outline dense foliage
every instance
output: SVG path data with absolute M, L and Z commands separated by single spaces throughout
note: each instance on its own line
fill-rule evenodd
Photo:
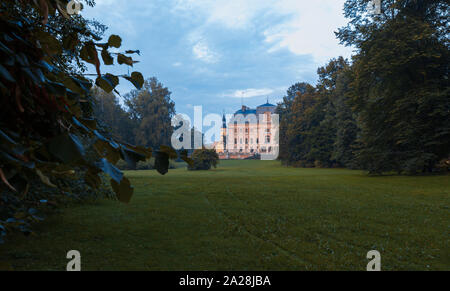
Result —
M 218 163 L 219 163 L 219 159 L 218 155 L 214 149 L 208 149 L 202 148 L 204 149 L 200 149 L 194 150 L 193 154 L 191 156 L 192 161 L 193 159 L 193 164 L 189 165 L 188 168 L 190 170 L 210 170 L 212 166 L 213 167 L 216 168 Z
M 345 15 L 351 22 L 337 33 L 338 38 L 345 44 L 353 46 L 358 50 L 351 63 L 341 58 L 331 60 L 326 66 L 318 70 L 319 81 L 316 87 L 305 84 L 297 84 L 290 88 L 288 95 L 278 107 L 278 111 L 281 115 L 281 159 L 287 163 L 305 166 L 341 166 L 366 169 L 371 173 L 380 173 L 390 171 L 409 173 L 432 172 L 440 161 L 450 156 L 450 91 L 448 74 L 450 59 L 448 36 L 449 1 L 392 0 L 382 1 L 382 15 L 372 15 L 368 8 L 370 0 L 348 0 L 345 5 Z
M 8 0 L 0 2 L 0 84 L 2 111 L 0 120 L 0 239 L 9 229 L 19 229 L 28 234 L 28 221 L 37 219 L 35 207 L 55 201 L 57 196 L 83 195 L 84 190 L 100 188 L 105 174 L 109 175 L 111 186 L 120 202 L 128 202 L 134 192 L 128 180 L 114 165 L 120 158 L 132 165 L 139 161 L 144 161 L 152 156 L 152 148 L 121 143 L 101 134 L 93 110 L 94 100 L 90 91 L 94 82 L 83 75 L 87 65 L 94 65 L 96 72 L 95 84 L 107 93 L 114 91 L 120 77 L 132 83 L 140 90 L 145 80 L 139 72 L 118 76 L 101 72 L 100 58 L 105 65 L 122 64 L 132 66 L 136 62 L 129 56 L 137 51 L 111 53 L 110 48 L 121 48 L 121 37 L 112 34 L 106 41 L 101 42 L 105 27 L 95 22 L 89 21 L 78 15 L 69 16 L 64 9 L 69 1 L 55 0 L 27 1 Z M 162 147 L 155 155 L 155 166 L 161 174 L 166 174 L 170 158 L 177 158 L 172 148 Z M 88 5 L 94 5 L 94 1 L 84 1 Z M 39 179 L 41 186 L 33 184 Z

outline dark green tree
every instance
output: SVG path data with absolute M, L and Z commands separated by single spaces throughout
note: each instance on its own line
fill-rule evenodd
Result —
M 337 78 L 336 83 L 335 96 L 333 101 L 336 112 L 335 120 L 336 134 L 333 152 L 332 159 L 336 161 L 338 165 L 350 168 L 359 168 L 359 167 L 355 153 L 357 151 L 358 147 L 357 139 L 360 131 L 358 125 L 355 115 L 349 104 L 351 93 L 351 89 L 349 86 L 353 78 L 352 74 L 353 74 L 352 70 L 350 66 L 346 66 L 341 72 Z
M 448 77 L 450 58 L 448 38 L 448 13 L 450 6 L 449 1 L 391 0 L 382 1 L 382 15 L 368 15 L 368 0 L 348 0 L 345 5 L 345 14 L 350 20 L 349 25 L 339 30 L 337 36 L 344 44 L 356 46 L 358 53 L 354 58 L 351 103 L 357 113 L 361 128 L 360 148 L 358 155 L 361 165 L 372 173 L 379 173 L 392 170 L 411 173 L 432 171 L 433 167 L 440 159 L 450 156 L 450 90 Z
M 304 90 L 297 92 L 290 109 L 289 116 L 285 118 L 281 118 L 281 122 L 280 127 L 286 131 L 282 134 L 285 136 L 285 143 L 282 148 L 283 152 L 282 161 L 286 164 L 308 165 L 312 166 L 315 161 L 308 160 L 307 156 L 310 151 L 308 140 L 310 137 L 311 132 L 310 131 L 312 122 L 310 117 L 319 99 L 319 95 L 315 87 L 305 83 Z
M 280 146 L 279 159 L 286 163 L 289 159 L 289 152 L 288 139 L 287 132 L 289 123 L 292 118 L 292 106 L 295 99 L 298 93 L 304 94 L 312 86 L 307 83 L 296 83 L 287 90 L 287 94 L 283 97 L 283 101 L 277 104 L 276 113 L 280 115 L 279 136 L 279 144 Z
M 154 77 L 145 81 L 143 88 L 140 90 L 135 90 L 125 96 L 125 103 L 129 110 L 131 118 L 136 125 L 134 132 L 136 143 L 155 148 L 165 145 L 170 144 L 173 131 L 171 120 L 175 113 L 175 104 L 170 98 L 171 92 L 165 87 Z

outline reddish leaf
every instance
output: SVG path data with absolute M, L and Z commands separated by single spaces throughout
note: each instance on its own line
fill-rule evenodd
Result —
M 48 4 L 46 0 L 40 0 L 40 6 L 42 14 L 43 14 L 44 18 L 42 21 L 42 22 L 45 26 L 48 22 L 48 18 L 49 10 Z
M 6 178 L 6 177 L 1 167 L 0 170 L 0 177 L 1 179 L 12 191 L 17 192 L 17 191 L 9 182 Z
M 15 92 L 15 96 L 16 104 L 19 110 L 19 111 L 23 113 L 25 111 L 21 103 L 21 91 L 19 85 L 16 85 Z

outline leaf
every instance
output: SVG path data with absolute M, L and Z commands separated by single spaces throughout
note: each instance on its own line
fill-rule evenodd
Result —
M 63 4 L 58 0 L 56 2 L 57 5 L 57 9 L 62 16 L 67 19 L 70 19 L 70 17 L 67 12 L 66 12 L 64 8 L 61 7 Z
M 119 152 L 110 142 L 103 140 L 100 140 L 100 139 L 95 142 L 94 147 L 101 157 L 106 158 L 110 163 L 114 164 L 118 163 L 117 162 L 121 157 Z
M 89 81 L 85 79 L 79 78 L 71 77 L 71 80 L 76 83 L 76 85 L 80 87 L 85 93 L 89 93 L 91 88 L 92 88 L 92 83 Z
M 127 147 L 140 154 L 146 157 L 146 159 L 150 159 L 152 156 L 152 151 L 151 147 L 146 148 L 141 146 L 137 146 L 127 145 Z
M 112 56 L 110 54 L 106 48 L 104 48 L 101 53 L 102 58 L 105 65 L 112 65 L 114 64 L 114 60 Z
M 73 123 L 80 128 L 89 133 L 90 132 L 92 132 L 83 124 L 74 116 L 72 118 Z
M 65 96 L 67 92 L 66 86 L 64 86 L 64 84 L 56 82 L 51 82 L 49 81 L 45 83 L 46 88 L 50 94 L 60 96 Z
M 137 152 L 126 147 L 122 146 L 121 149 L 121 155 L 124 161 L 127 162 L 128 166 L 132 169 L 135 169 L 136 167 L 136 163 L 139 161 L 144 161 L 146 160 L 146 156 Z
M 46 0 L 40 0 L 39 4 L 40 4 L 41 15 L 42 14 L 44 18 L 42 21 L 43 24 L 46 25 L 48 21 L 49 9 L 48 4 Z
M 14 56 L 14 52 L 10 49 L 4 44 L 1 41 L 0 43 L 0 50 L 2 50 L 2 51 L 10 56 Z
M 74 51 L 76 47 L 79 43 L 79 38 L 77 33 L 75 32 L 69 34 L 64 38 L 63 39 L 63 48 L 66 50 L 70 51 Z
M 130 75 L 132 76 L 125 76 L 127 75 L 121 76 L 124 78 L 129 81 L 138 89 L 141 90 L 144 83 L 144 79 L 141 73 L 139 72 L 134 72 Z
M 15 141 L 9 136 L 1 130 L 0 131 L 0 138 L 2 141 L 6 141 L 9 145 L 17 145 L 17 142 Z
M 41 180 L 44 184 L 53 188 L 57 188 L 57 186 L 52 183 L 51 182 L 49 178 L 43 174 L 40 170 L 36 168 L 35 170 L 37 174 Z
M 122 181 L 119 183 L 112 179 L 111 180 L 111 185 L 119 200 L 120 201 L 124 203 L 129 203 L 133 194 L 133 188 L 131 185 L 129 180 L 125 177 L 123 177 Z
M 5 183 L 12 191 L 17 192 L 17 190 L 10 184 L 8 180 L 7 180 L 2 168 L 0 168 L 0 177 L 4 184 Z
M 97 128 L 97 121 L 95 119 L 91 118 L 92 119 L 86 118 L 81 118 L 83 119 L 78 120 L 87 127 L 92 130 L 96 130 Z
M 16 104 L 20 112 L 23 113 L 25 110 L 22 105 L 21 98 L 21 90 L 19 85 L 17 84 L 16 83 L 15 92 L 15 98 Z
M 176 151 L 172 148 L 168 146 L 163 145 L 161 146 L 160 147 L 160 152 L 166 153 L 170 159 L 176 159 L 177 157 L 178 156 Z
M 97 75 L 100 76 L 101 76 L 100 66 L 100 62 L 98 56 L 98 54 L 97 49 L 94 55 L 94 59 L 95 63 L 94 64 L 96 68 Z
M 156 153 L 155 160 L 155 167 L 158 172 L 162 175 L 164 175 L 168 172 L 169 164 L 169 157 L 166 153 L 159 151 Z
M 55 157 L 61 161 L 68 164 L 72 163 L 76 163 L 84 158 L 85 151 L 83 146 L 81 142 L 78 137 L 72 134 L 64 134 L 54 138 L 48 143 L 47 147 L 49 152 Z
M 37 65 L 49 72 L 53 72 L 53 71 L 57 70 L 55 67 L 47 63 L 46 61 L 42 60 L 37 64 Z
M 130 66 L 133 66 L 133 62 L 134 63 L 132 58 L 119 53 L 117 57 L 117 60 L 118 64 L 126 64 Z
M 104 158 L 103 157 L 100 161 L 95 163 L 95 165 L 105 173 L 107 174 L 114 180 L 119 184 L 123 177 L 123 173 L 120 170 L 110 163 Z
M 120 36 L 116 35 L 111 35 L 108 40 L 108 46 L 118 48 L 121 46 L 122 42 L 122 40 Z
M 140 55 L 140 50 L 126 50 L 125 53 L 128 54 L 135 54 L 136 52 L 136 54 Z
M 98 54 L 95 45 L 92 41 L 88 42 L 83 46 L 83 47 L 80 52 L 80 58 L 85 61 L 92 64 L 96 65 L 96 60 L 98 60 Z
M 0 73 L 1 77 L 5 79 L 10 82 L 15 82 L 15 80 L 12 76 L 7 69 L 0 64 Z
M 119 80 L 118 77 L 108 73 L 109 74 L 107 74 L 97 77 L 96 81 L 96 85 L 103 89 L 105 92 L 109 93 L 113 91 L 115 87 L 119 84 Z
M 52 55 L 56 55 L 62 53 L 62 50 L 60 42 L 52 35 L 49 33 L 43 30 L 38 30 L 36 33 L 36 37 L 38 38 L 39 42 L 44 50 L 49 54 Z

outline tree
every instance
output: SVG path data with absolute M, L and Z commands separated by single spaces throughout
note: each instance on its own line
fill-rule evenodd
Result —
M 448 21 L 449 1 L 391 0 L 382 1 L 382 15 L 371 16 L 367 14 L 367 0 L 348 0 L 345 5 L 346 16 L 351 19 L 349 25 L 339 30 L 337 36 L 345 44 L 354 46 L 360 51 L 354 58 L 351 104 L 358 114 L 361 130 L 361 149 L 357 152 L 361 165 L 372 173 L 379 173 L 392 170 L 412 173 L 432 171 L 434 165 L 441 159 L 449 156 L 450 145 L 450 91 L 448 74 L 449 70 Z
M 283 147 L 284 153 L 282 157 L 283 161 L 287 164 L 292 164 L 298 162 L 305 163 L 309 163 L 312 161 L 307 161 L 307 156 L 310 151 L 309 144 L 307 140 L 310 134 L 309 130 L 311 127 L 310 115 L 318 101 L 319 97 L 316 88 L 308 84 L 305 84 L 303 92 L 297 92 L 292 104 L 288 118 L 281 118 L 281 123 L 285 124 L 279 126 L 285 128 L 285 146 Z
M 348 136 L 352 133 L 337 127 L 352 119 L 352 115 L 348 116 L 350 109 L 346 102 L 346 92 L 343 87 L 343 75 L 350 67 L 347 61 L 341 57 L 331 60 L 327 65 L 318 69 L 319 80 L 316 87 L 303 83 L 297 83 L 288 90 L 288 96 L 295 92 L 295 97 L 285 97 L 284 102 L 278 105 L 278 110 L 282 115 L 280 128 L 283 140 L 282 147 L 283 154 L 281 158 L 284 162 L 307 166 L 330 167 L 337 165 L 344 165 L 335 159 L 340 158 L 343 151 L 345 151 L 346 158 L 351 150 L 349 146 L 354 142 L 354 136 Z M 342 149 L 343 141 L 351 140 L 350 144 L 345 144 L 346 148 Z
M 333 100 L 336 111 L 335 121 L 336 131 L 336 135 L 333 152 L 332 159 L 336 161 L 338 165 L 350 168 L 359 168 L 359 167 L 355 153 L 358 147 L 357 139 L 360 131 L 355 115 L 349 104 L 351 91 L 350 83 L 353 78 L 352 74 L 353 74 L 352 70 L 350 66 L 346 66 L 339 75 L 336 80 L 335 98 Z
M 114 94 L 105 92 L 98 88 L 93 88 L 92 93 L 95 99 L 94 108 L 94 116 L 97 116 L 99 125 L 101 129 L 101 133 L 122 142 L 129 144 L 135 144 L 135 138 L 133 131 L 136 126 L 135 122 L 131 118 L 129 113 L 121 106 L 118 98 Z
M 175 113 L 175 104 L 170 98 L 171 92 L 154 77 L 145 81 L 143 88 L 140 90 L 136 90 L 125 96 L 125 104 L 128 106 L 131 117 L 137 126 L 134 132 L 135 136 L 135 142 L 153 148 L 157 148 L 161 145 L 170 144 L 171 136 L 173 132 L 173 128 L 171 124 L 171 120 Z
M 318 85 L 318 89 L 323 99 L 323 110 L 325 113 L 322 121 L 320 125 L 321 129 L 317 133 L 322 141 L 323 153 L 322 159 L 325 158 L 329 160 L 318 160 L 325 165 L 330 165 L 334 164 L 353 168 L 357 167 L 356 158 L 354 152 L 356 145 L 356 139 L 358 131 L 357 123 L 353 113 L 349 105 L 349 83 L 352 78 L 352 72 L 351 67 L 348 61 L 342 57 L 338 57 L 329 61 L 327 65 L 318 69 L 319 80 Z
M 292 117 L 292 106 L 295 99 L 298 93 L 304 94 L 311 86 L 307 83 L 296 83 L 290 87 L 287 91 L 287 95 L 283 97 L 283 101 L 277 105 L 276 112 L 280 116 L 279 135 L 279 144 L 280 148 L 279 159 L 283 161 L 289 160 L 289 152 L 287 131 L 287 127 Z

